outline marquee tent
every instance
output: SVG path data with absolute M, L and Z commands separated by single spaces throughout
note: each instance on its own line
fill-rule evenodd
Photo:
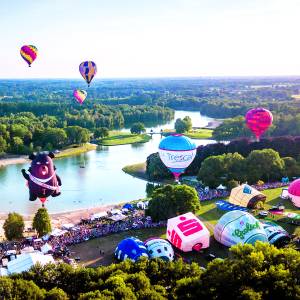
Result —
M 42 266 L 47 264 L 50 263 L 54 263 L 54 258 L 50 255 L 43 255 L 43 254 L 39 252 L 36 252 L 32 253 L 27 253 L 18 255 L 16 259 L 9 262 L 8 262 L 7 266 L 8 272 L 9 274 L 18 273 L 29 270 L 31 267 L 38 263 Z
M 233 204 L 249 208 L 255 208 L 256 204 L 260 201 L 265 202 L 266 200 L 266 196 L 254 188 L 246 184 L 244 184 L 239 186 L 232 189 L 230 194 L 229 201 L 232 205 Z

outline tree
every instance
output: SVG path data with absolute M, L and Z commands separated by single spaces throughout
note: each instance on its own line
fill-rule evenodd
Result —
M 192 122 L 190 117 L 186 116 L 184 119 L 178 118 L 175 122 L 175 129 L 177 133 L 182 133 L 190 131 L 192 128 Z
M 106 127 L 98 127 L 100 128 L 96 128 L 94 134 L 94 138 L 103 138 L 109 136 L 109 129 Z
M 294 158 L 290 157 L 285 157 L 283 158 L 284 164 L 284 172 L 285 176 L 287 176 L 291 178 L 295 176 L 298 176 L 300 172 L 300 167 L 296 160 Z
M 46 208 L 39 208 L 37 212 L 34 217 L 32 225 L 35 230 L 37 231 L 39 236 L 42 236 L 50 232 L 51 232 L 51 221 L 48 212 Z
M 262 150 L 256 150 L 252 151 L 246 159 L 247 169 L 247 177 L 250 183 L 255 183 L 261 179 L 265 181 L 273 180 L 280 179 L 283 173 L 284 169 L 284 161 L 280 158 L 279 153 L 271 149 L 266 149 Z
M 149 205 L 146 214 L 152 217 L 152 219 L 156 221 L 161 220 L 165 220 L 174 216 L 185 213 L 190 211 L 195 212 L 200 208 L 200 204 L 199 200 L 198 195 L 195 189 L 189 186 L 185 185 L 165 185 L 165 186 L 158 188 L 153 191 L 151 200 L 149 201 Z
M 12 240 L 22 238 L 25 225 L 24 222 L 23 217 L 17 213 L 13 212 L 8 214 L 8 218 L 5 221 L 3 227 L 5 235 L 8 240 Z
M 144 124 L 140 122 L 136 122 L 138 123 L 134 123 L 131 128 L 130 130 L 132 134 L 140 134 L 146 131 Z
M 68 143 L 73 144 L 80 144 L 88 142 L 90 139 L 90 133 L 88 129 L 80 127 L 81 126 L 68 126 L 65 130 L 67 135 Z
M 49 291 L 46 294 L 45 300 L 68 300 L 69 298 L 65 292 L 62 289 L 58 288 L 54 287 L 56 288 L 53 288 Z

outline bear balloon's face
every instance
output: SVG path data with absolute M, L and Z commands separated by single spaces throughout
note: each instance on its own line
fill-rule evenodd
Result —
M 32 157 L 31 170 L 31 174 L 37 178 L 44 179 L 46 179 L 52 176 L 55 171 L 54 168 L 53 162 L 50 156 L 46 154 L 42 153 L 41 153 L 36 156 Z

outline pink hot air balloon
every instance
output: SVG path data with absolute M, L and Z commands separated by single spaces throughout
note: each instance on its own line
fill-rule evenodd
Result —
M 263 108 L 256 108 L 248 111 L 245 117 L 247 127 L 253 132 L 257 139 L 258 141 L 260 137 L 272 124 L 273 118 L 273 117 L 272 113 L 268 110 Z
M 300 208 L 300 179 L 296 179 L 289 185 L 288 190 L 288 194 L 292 201 L 295 206 Z
M 85 90 L 81 90 L 75 89 L 77 90 L 74 90 L 73 94 L 77 102 L 81 104 L 83 103 L 87 96 L 87 92 Z

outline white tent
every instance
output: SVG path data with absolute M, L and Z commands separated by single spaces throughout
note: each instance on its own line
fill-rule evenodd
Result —
M 287 188 L 283 188 L 281 194 L 280 198 L 283 199 L 288 199 L 289 197 L 288 189 Z
M 75 225 L 71 223 L 66 223 L 68 224 L 63 224 L 62 227 L 63 230 L 69 230 L 75 226 Z
M 114 215 L 109 218 L 110 219 L 114 221 L 119 221 L 124 219 L 128 217 L 122 214 L 116 214 L 118 215 Z
M 50 255 L 43 255 L 43 254 L 39 252 L 35 252 L 33 253 L 27 253 L 19 255 L 17 257 L 15 260 L 8 262 L 7 267 L 9 275 L 10 274 L 16 273 L 20 273 L 24 271 L 28 271 L 31 267 L 38 263 L 43 266 L 49 263 L 54 263 L 54 258 Z
M 5 268 L 0 267 L 0 276 L 8 276 L 8 270 Z
M 137 203 L 137 207 L 144 210 L 145 208 L 146 210 L 146 203 L 145 203 L 141 201 Z
M 44 254 L 48 254 L 47 253 L 52 250 L 52 246 L 49 244 L 48 243 L 44 244 L 41 248 L 41 252 Z
M 107 212 L 103 211 L 105 212 L 101 212 L 93 214 L 90 219 L 93 221 L 93 220 L 102 218 L 107 216 Z
M 56 236 L 54 237 L 60 236 L 67 232 L 66 230 L 61 230 L 57 228 L 56 228 L 49 234 L 52 236 Z
M 122 214 L 121 210 L 117 209 L 113 209 L 110 211 L 112 215 L 115 215 Z
M 27 247 L 26 247 L 22 249 L 21 250 L 22 255 L 24 253 L 31 253 L 35 251 L 33 247 L 29 246 Z
M 222 190 L 226 190 L 227 188 L 221 184 L 215 189 L 219 190 L 217 189 Z

